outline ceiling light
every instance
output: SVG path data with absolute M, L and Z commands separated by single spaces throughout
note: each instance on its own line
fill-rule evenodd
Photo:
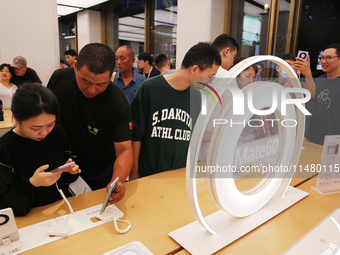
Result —
M 60 5 L 68 6 L 72 7 L 89 8 L 93 6 L 97 5 L 104 2 L 106 2 L 109 0 L 57 0 L 57 4 Z
M 264 6 L 264 10 L 267 11 L 268 11 L 269 7 L 269 4 L 265 4 Z
M 58 15 L 63 16 L 71 14 L 82 10 L 82 8 L 78 8 L 74 7 L 63 6 L 57 5 L 57 11 Z

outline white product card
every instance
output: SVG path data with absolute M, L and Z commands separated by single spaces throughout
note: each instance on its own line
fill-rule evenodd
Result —
M 86 193 L 92 191 L 92 190 L 89 186 L 83 179 L 80 175 L 75 182 L 74 182 L 69 185 L 69 191 L 70 191 L 72 195 L 78 195 Z
M 325 136 L 321 160 L 321 165 L 316 165 L 316 169 L 318 172 L 318 177 L 317 181 L 316 186 L 312 186 L 312 190 L 313 189 L 321 194 L 335 193 L 340 192 L 340 135 L 332 135 L 328 136 Z
M 50 227 L 59 223 L 60 222 L 67 220 L 71 228 L 69 235 L 72 235 L 91 228 L 97 226 L 101 225 L 105 223 L 104 221 L 100 221 L 94 222 L 90 219 L 96 217 L 99 213 L 102 204 L 87 208 L 83 210 L 78 211 L 71 215 L 70 214 L 61 216 L 50 220 L 45 221 L 22 228 L 18 229 L 22 243 L 22 247 L 19 251 L 20 253 L 57 240 L 64 238 L 56 236 L 52 237 L 51 238 L 48 234 Z M 114 205 L 110 205 L 110 207 L 114 207 L 118 218 L 122 217 L 124 214 Z M 114 228 L 114 226 L 111 227 Z

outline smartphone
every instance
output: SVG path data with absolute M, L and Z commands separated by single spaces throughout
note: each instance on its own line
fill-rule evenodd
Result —
M 104 211 L 106 207 L 109 200 L 109 199 L 114 191 L 117 183 L 119 179 L 119 177 L 117 177 L 111 184 L 108 190 L 105 198 L 103 203 L 99 214 L 101 215 Z
M 72 164 L 76 164 L 75 163 L 74 161 L 71 162 L 66 164 L 58 167 L 48 172 L 53 172 L 51 173 L 59 171 L 68 167 L 72 165 Z
M 303 51 L 299 50 L 297 54 L 297 57 L 301 58 L 307 61 L 307 60 L 309 53 L 308 51 Z
M 1 209 L 0 212 L 0 240 L 7 239 L 5 238 L 10 238 L 11 242 L 13 242 L 20 239 L 15 219 L 12 208 L 7 208 L 5 209 Z M 2 242 L 0 242 L 1 246 L 2 244 Z

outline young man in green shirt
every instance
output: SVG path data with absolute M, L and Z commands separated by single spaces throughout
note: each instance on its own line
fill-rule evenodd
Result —
M 215 75 L 221 62 L 221 58 L 217 49 L 206 43 L 198 43 L 189 50 L 185 56 L 179 70 L 172 74 L 162 75 L 148 79 L 142 83 L 132 104 L 133 128 L 133 138 L 134 164 L 130 176 L 130 180 L 164 171 L 184 167 L 186 163 L 187 153 L 192 130 L 195 122 L 200 111 L 200 105 L 193 107 L 191 100 L 193 95 L 199 97 L 199 92 L 193 88 L 194 82 L 194 78 L 200 78 L 200 81 L 208 83 Z

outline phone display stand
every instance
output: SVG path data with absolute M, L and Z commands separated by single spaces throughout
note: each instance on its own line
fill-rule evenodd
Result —
M 21 249 L 21 241 L 19 240 L 13 241 L 13 242 L 9 240 L 9 242 L 8 244 L 4 244 L 0 245 L 0 255 L 7 255 L 12 253 L 17 252 Z M 2 240 L 2 243 L 6 242 L 8 240 Z
M 60 239 L 65 238 L 60 236 L 54 236 L 52 237 L 47 234 L 50 228 L 50 226 L 54 224 L 53 222 L 69 216 L 70 215 L 64 215 L 59 217 L 41 222 L 18 229 L 22 242 L 22 246 L 20 252 L 24 252 L 32 249 Z M 75 212 L 71 218 L 70 216 L 68 223 L 71 228 L 70 236 L 94 227 L 99 226 L 106 223 L 103 221 L 92 221 L 92 218 L 100 212 L 101 204 Z M 119 210 L 117 207 L 116 209 L 118 212 Z M 122 216 L 124 214 L 121 212 Z
M 264 61 L 270 61 L 281 66 L 291 80 L 292 86 L 291 91 L 297 92 L 294 99 L 303 100 L 304 96 L 301 91 L 310 96 L 309 91 L 302 90 L 294 70 L 282 59 L 272 56 L 258 56 L 247 58 L 233 67 L 228 73 L 229 79 L 215 79 L 211 85 L 217 91 L 223 102 L 217 116 L 214 111 L 216 107 L 212 99 L 208 101 L 206 114 L 200 114 L 193 130 L 188 152 L 186 178 L 188 200 L 196 221 L 168 234 L 192 254 L 211 254 L 217 251 L 246 234 L 308 195 L 308 193 L 288 186 L 295 171 L 282 172 L 267 174 L 263 178 L 257 185 L 249 190 L 242 192 L 236 186 L 233 173 L 228 172 L 212 173 L 206 177 L 211 197 L 220 210 L 210 215 L 204 217 L 198 201 L 197 182 L 199 165 L 198 160 L 205 133 L 210 124 L 213 116 L 228 123 L 232 120 L 236 123 L 248 122 L 256 115 L 244 107 L 244 113 L 235 115 L 233 109 L 239 110 L 244 105 L 237 105 L 235 99 L 247 97 L 252 98 L 253 102 L 257 109 L 271 109 L 273 94 L 268 94 L 268 90 L 274 90 L 286 93 L 277 83 L 262 81 L 252 83 L 240 90 L 235 83 L 237 76 L 251 65 Z M 249 165 L 264 165 L 283 166 L 296 165 L 300 156 L 304 135 L 305 115 L 291 105 L 287 105 L 287 110 L 284 114 L 278 103 L 273 115 L 278 119 L 284 121 L 290 119 L 296 120 L 297 126 L 289 128 L 277 125 L 276 133 L 259 139 L 242 143 L 244 127 L 240 125 L 234 127 L 227 125 L 219 125 L 213 129 L 206 159 L 206 169 L 210 166 L 239 166 L 244 163 L 236 163 L 238 150 L 241 159 L 248 159 L 247 152 L 254 151 L 261 151 L 265 145 L 277 143 L 277 152 L 253 162 L 245 162 Z M 293 100 L 288 92 L 287 99 Z M 229 90 L 234 98 L 225 92 Z
M 19 251 L 21 247 L 20 235 L 19 234 L 16 223 L 12 208 L 6 208 L 0 210 L 0 255 L 4 254 L 8 254 Z
M 131 227 L 132 226 L 130 222 L 126 220 L 120 220 L 120 218 L 124 216 L 123 212 L 120 211 L 117 207 L 112 204 L 112 205 L 106 207 L 103 213 L 99 213 L 97 216 L 97 218 L 105 222 L 113 221 L 114 225 L 115 228 L 117 232 L 123 234 L 129 231 Z M 119 228 L 117 223 L 118 221 L 121 222 L 127 223 L 129 225 L 124 229 L 122 230 Z
M 108 206 L 107 206 L 102 214 L 98 214 L 97 217 L 99 219 L 105 222 L 107 222 L 113 220 L 115 218 L 120 218 L 124 216 L 123 212 L 119 210 L 116 206 L 110 205 Z
M 50 222 L 50 226 L 48 231 L 47 232 L 48 235 L 50 236 L 54 236 L 65 237 L 69 235 L 72 229 L 70 225 L 68 223 L 71 216 L 72 218 L 72 214 L 68 214 L 63 217 L 55 218 L 57 219 L 52 219 Z
M 102 255 L 153 255 L 153 253 L 142 243 L 138 241 L 134 241 L 134 242 L 129 243 L 120 247 L 105 253 Z

